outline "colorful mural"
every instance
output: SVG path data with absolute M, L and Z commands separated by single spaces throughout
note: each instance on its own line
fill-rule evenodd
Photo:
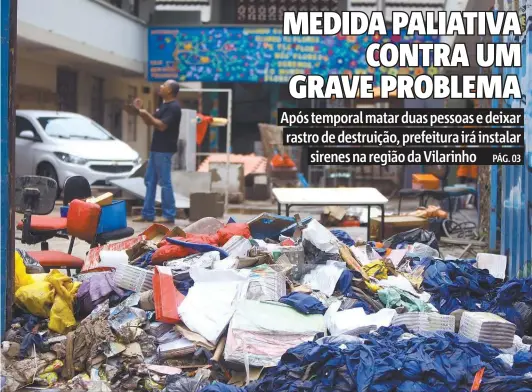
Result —
M 324 76 L 331 74 L 375 74 L 375 85 L 378 85 L 379 74 L 436 74 L 437 68 L 373 68 L 368 66 L 365 57 L 366 48 L 373 42 L 416 43 L 427 43 L 438 42 L 439 38 L 435 36 L 382 36 L 378 35 L 344 36 L 283 36 L 280 28 L 214 27 L 210 28 L 200 27 L 166 28 L 149 28 L 148 37 L 148 80 L 153 81 L 161 81 L 171 78 L 179 81 L 224 82 L 265 82 L 286 83 L 294 74 L 316 74 Z

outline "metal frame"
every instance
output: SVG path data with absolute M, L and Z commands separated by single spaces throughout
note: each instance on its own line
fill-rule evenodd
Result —
M 232 142 L 232 113 L 233 93 L 232 89 L 228 88 L 208 88 L 186 89 L 185 88 L 180 91 L 185 92 L 191 92 L 206 93 L 210 92 L 223 93 L 228 93 L 227 118 L 228 122 L 226 126 L 227 133 L 226 140 L 226 173 L 229 178 L 230 168 L 231 142 Z M 225 187 L 224 209 L 226 212 L 228 207 L 229 193 L 229 182 L 226 182 Z M 207 153 L 200 153 L 196 152 L 196 156 L 211 155 Z
M 380 238 L 384 241 L 384 231 L 385 205 L 383 204 L 354 203 L 352 202 L 348 204 L 344 203 L 340 204 L 332 202 L 327 202 L 323 203 L 309 203 L 285 204 L 285 215 L 289 216 L 290 211 L 291 207 L 296 206 L 309 206 L 307 207 L 316 206 L 360 206 L 367 207 L 368 211 L 367 237 L 367 241 L 371 240 L 370 226 L 371 214 L 371 207 L 379 207 L 381 211 Z M 277 203 L 277 212 L 280 216 L 282 212 L 282 204 L 274 197 Z

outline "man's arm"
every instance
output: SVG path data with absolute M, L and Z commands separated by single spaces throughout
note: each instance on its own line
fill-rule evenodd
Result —
M 150 113 L 143 109 L 142 108 L 139 112 L 139 116 L 141 117 L 145 124 L 149 126 L 153 126 L 156 130 L 160 131 L 164 131 L 168 128 L 168 124 L 161 120 L 156 118 L 150 114 Z

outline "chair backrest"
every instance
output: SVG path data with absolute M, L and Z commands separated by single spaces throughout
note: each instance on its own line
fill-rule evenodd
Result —
M 450 173 L 450 167 L 446 165 L 424 165 L 423 168 L 423 172 L 426 174 L 431 174 L 438 178 L 440 181 L 443 190 L 443 187 L 447 186 L 447 179 Z
M 98 204 L 85 202 L 81 200 L 75 199 L 70 202 L 67 217 L 67 233 L 73 237 L 81 239 L 90 243 L 92 243 L 96 236 L 100 219 L 101 212 L 101 208 Z
M 51 178 L 38 176 L 20 176 L 15 179 L 15 212 L 27 215 L 48 215 L 54 210 L 57 193 L 57 182 Z
M 78 199 L 86 199 L 92 196 L 92 193 L 90 185 L 88 181 L 85 177 L 81 176 L 72 176 L 67 178 L 64 184 L 63 191 L 63 205 L 66 206 L 73 200 Z

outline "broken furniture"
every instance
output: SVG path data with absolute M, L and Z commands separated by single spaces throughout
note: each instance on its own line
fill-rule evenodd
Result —
M 281 215 L 281 206 L 285 204 L 285 215 L 289 216 L 291 206 L 364 206 L 368 208 L 368 223 L 370 220 L 371 206 L 379 207 L 381 211 L 380 237 L 382 238 L 384 233 L 384 225 L 385 205 L 389 200 L 375 188 L 360 188 L 273 188 L 272 193 L 278 205 L 278 214 Z M 370 225 L 368 224 L 367 239 L 370 240 Z
M 31 225 L 24 230 L 24 219 L 17 224 L 17 229 L 22 231 L 21 243 L 30 245 L 41 243 L 41 250 L 45 251 L 49 249 L 47 240 L 56 237 L 68 239 L 68 235 L 66 234 L 67 222 L 66 216 L 50 216 L 51 211 L 44 215 L 37 215 L 30 218 Z M 90 185 L 84 177 L 80 176 L 71 176 L 65 181 L 63 189 L 63 208 L 67 208 L 68 204 L 75 199 L 84 199 L 91 196 L 91 190 Z M 50 190 L 51 183 L 44 188 L 39 188 L 41 192 L 39 197 L 53 197 L 51 196 L 46 196 Z M 29 181 L 35 183 L 42 182 L 34 176 Z M 54 201 L 52 205 L 52 211 L 55 204 L 55 196 L 53 196 Z M 30 210 L 25 210 L 24 214 L 30 214 Z M 21 191 L 24 189 L 24 185 L 20 183 Z M 42 183 L 48 182 L 43 178 Z M 21 180 L 26 177 L 20 177 Z
M 460 197 L 470 195 L 477 197 L 477 188 L 461 185 L 448 186 L 447 181 L 450 171 L 449 166 L 439 165 L 427 165 L 423 167 L 423 174 L 431 174 L 440 180 L 440 189 L 414 189 L 414 184 L 412 189 L 401 189 L 399 192 L 398 214 L 400 215 L 402 199 L 408 197 L 414 197 L 419 198 L 419 205 L 426 207 L 429 199 L 434 199 L 439 201 L 448 200 L 449 219 L 452 220 L 453 206 L 452 200 Z
M 49 249 L 48 240 L 54 237 L 68 239 L 67 228 L 67 217 L 69 205 L 74 199 L 86 199 L 92 196 L 91 188 L 87 179 L 81 176 L 73 176 L 66 179 L 63 191 L 63 204 L 60 217 L 45 215 L 28 216 L 32 212 L 25 209 L 25 218 L 18 223 L 17 228 L 22 230 L 21 242 L 30 245 L 40 243 L 42 252 Z M 119 240 L 130 237 L 134 232 L 132 228 L 127 227 L 127 222 L 119 226 L 114 225 L 112 221 L 116 218 L 116 214 L 113 214 L 117 207 L 117 203 L 123 203 L 125 202 L 113 201 L 110 206 L 106 206 L 100 224 L 95 241 L 99 245 L 103 245 L 109 242 Z M 31 222 L 30 226 L 24 230 L 24 224 L 25 220 Z M 55 196 L 52 206 L 52 211 L 55 206 Z M 30 181 L 41 181 L 34 178 Z M 26 177 L 19 177 L 22 179 Z
M 94 247 L 105 244 L 116 236 L 133 235 L 133 230 L 129 228 L 113 231 L 106 233 L 101 231 L 101 215 L 102 207 L 97 204 L 87 202 L 76 199 L 70 202 L 66 219 L 66 233 L 71 239 L 68 253 L 50 250 L 32 251 L 27 253 L 32 257 L 47 271 L 51 269 L 58 269 L 65 268 L 69 274 L 71 269 L 78 271 L 82 268 L 84 260 L 72 255 L 73 246 L 76 238 L 84 240 Z M 53 211 L 55 204 L 55 195 L 57 191 L 57 183 L 52 179 L 36 176 L 24 176 L 16 179 L 15 203 L 17 212 L 24 214 L 23 223 L 23 238 L 29 235 L 31 240 L 31 227 L 33 216 L 46 215 Z

